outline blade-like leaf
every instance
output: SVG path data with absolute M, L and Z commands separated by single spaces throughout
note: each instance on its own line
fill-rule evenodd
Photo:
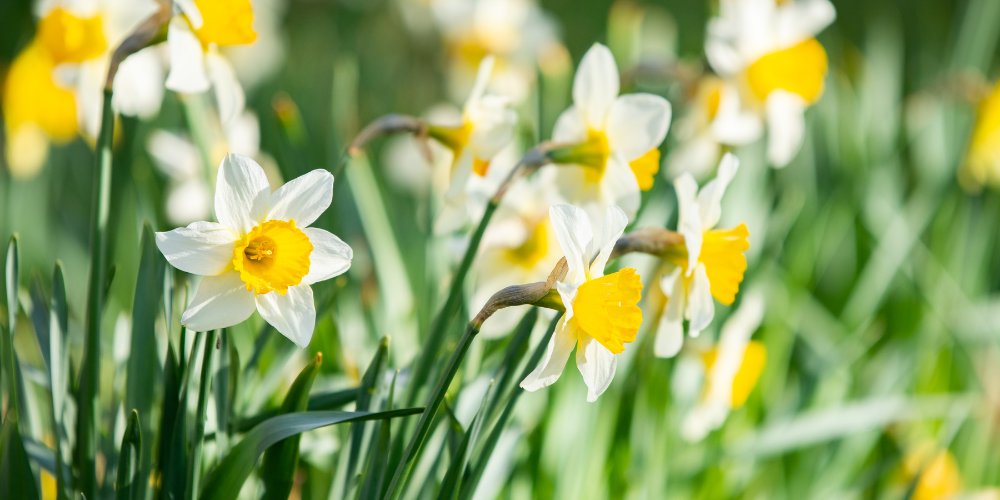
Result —
M 379 422 L 375 436 L 372 440 L 367 452 L 367 466 L 365 472 L 365 480 L 360 493 L 360 498 L 378 498 L 383 494 L 386 483 L 386 474 L 391 434 L 391 420 L 386 419 Z M 395 372 L 389 387 L 389 392 L 383 410 L 392 410 L 397 375 Z
M 262 476 L 265 490 L 263 498 L 279 500 L 287 499 L 293 485 L 293 480 L 299 454 L 299 436 L 295 435 L 279 442 L 267 450 L 264 455 Z M 302 412 L 308 408 L 309 392 L 322 364 L 322 353 L 317 353 L 313 361 L 304 368 L 293 383 L 286 396 L 281 410 L 285 413 Z
M 388 337 L 383 337 L 374 356 L 361 380 L 356 403 L 356 411 L 368 411 L 382 372 L 382 367 L 388 351 Z M 365 425 L 361 423 L 352 423 L 351 428 L 351 443 L 348 464 L 347 477 L 351 478 L 355 474 L 357 462 L 365 432 Z
M 2 355 L 2 378 L 5 383 L 7 398 L 16 414 L 22 414 L 17 411 L 20 406 L 13 338 L 16 330 L 16 323 L 18 307 L 19 260 L 18 249 L 18 238 L 14 235 L 10 240 L 5 259 L 5 282 L 4 293 L 7 316 L 6 330 L 0 338 L 0 355 Z
M 144 490 L 145 476 L 141 474 L 142 442 L 141 426 L 138 412 L 134 408 L 130 414 L 122 440 L 118 463 L 116 482 L 117 499 L 122 500 L 138 500 L 144 498 Z
M 68 498 L 66 481 L 67 472 L 64 468 L 64 458 L 63 453 L 68 442 L 65 420 L 66 396 L 68 394 L 69 352 L 67 348 L 68 338 L 68 307 L 64 279 L 61 264 L 57 263 L 54 270 L 49 323 L 49 376 L 52 417 L 55 429 L 54 433 L 57 499 Z
M 6 419 L 0 432 L 0 498 L 9 499 L 23 499 L 28 500 L 40 498 L 35 477 L 31 469 L 21 436 L 18 430 L 16 414 L 10 413 Z
M 308 404 L 308 411 L 329 411 L 346 405 L 355 401 L 358 393 L 358 389 L 354 388 L 343 390 L 319 393 L 310 396 Z M 247 432 L 257 425 L 266 420 L 280 414 L 280 408 L 274 408 L 262 412 L 256 415 L 240 420 L 236 427 L 237 432 Z
M 233 447 L 214 469 L 207 476 L 199 498 L 217 500 L 236 499 L 244 482 L 251 473 L 260 455 L 268 448 L 278 442 L 289 437 L 322 427 L 340 423 L 364 420 L 378 420 L 412 415 L 422 412 L 423 408 L 408 408 L 399 410 L 371 413 L 334 411 L 328 412 L 300 412 L 276 416 L 262 423 L 249 432 L 240 443 Z
M 437 498 L 444 499 L 457 498 L 466 466 L 469 458 L 469 450 L 475 445 L 482 426 L 490 393 L 494 384 L 492 381 L 487 390 L 472 423 L 463 435 L 460 443 L 456 451 L 453 455 Z

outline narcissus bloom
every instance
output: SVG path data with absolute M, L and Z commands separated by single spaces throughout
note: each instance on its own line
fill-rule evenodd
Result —
M 316 315 L 311 284 L 337 276 L 348 270 L 353 255 L 350 247 L 336 236 L 322 229 L 309 227 L 331 203 L 334 178 L 328 171 L 315 170 L 289 182 L 272 193 L 263 169 L 250 158 L 229 154 L 219 168 L 215 197 L 216 222 L 196 222 L 184 228 L 156 234 L 157 246 L 171 265 L 185 272 L 203 276 L 181 319 L 182 324 L 196 332 L 228 327 L 244 321 L 256 310 L 282 334 L 301 347 L 307 346 L 313 333 Z
M 556 289 L 565 308 L 565 312 L 558 324 L 540 363 L 520 384 L 525 390 L 534 391 L 553 384 L 560 376 L 571 353 L 575 346 L 577 366 L 588 388 L 587 400 L 592 403 L 608 388 L 615 374 L 618 354 L 624 352 L 625 344 L 633 342 L 642 321 L 642 313 L 637 304 L 641 297 L 642 285 L 635 268 L 626 268 L 605 276 L 604 270 L 615 244 L 622 234 L 629 220 L 619 207 L 608 207 L 603 220 L 594 228 L 584 209 L 569 205 L 555 205 L 550 210 L 552 227 L 567 260 L 568 270 L 564 279 L 556 283 Z
M 910 485 L 915 480 L 916 484 L 912 494 L 913 500 L 929 500 L 949 498 L 954 498 L 962 492 L 962 478 L 954 456 L 946 449 L 939 449 L 929 443 L 917 447 L 907 453 L 903 461 L 903 472 L 905 484 Z
M 594 212 L 601 213 L 604 207 L 615 205 L 621 207 L 630 217 L 637 212 L 640 201 L 640 191 L 650 189 L 660 165 L 659 146 L 665 138 L 671 119 L 671 107 L 668 101 L 652 94 L 640 93 L 619 96 L 619 72 L 610 50 L 602 44 L 595 44 L 583 57 L 575 75 L 572 92 L 574 104 L 558 118 L 553 134 L 553 141 L 575 146 L 567 148 L 555 161 L 579 166 L 553 169 L 561 192 L 571 202 L 585 207 L 595 205 L 601 209 Z
M 1000 187 L 1000 81 L 978 105 L 976 124 L 970 141 L 969 148 L 961 174 L 961 179 L 966 188 L 977 189 L 985 185 Z
M 684 320 L 688 320 L 688 332 L 693 337 L 709 326 L 714 316 L 714 299 L 729 306 L 734 302 L 747 265 L 744 253 L 749 247 L 747 227 L 743 224 L 731 229 L 715 229 L 721 217 L 721 201 L 726 188 L 736 174 L 739 162 L 734 155 L 726 154 L 719 165 L 717 177 L 699 191 L 696 183 L 690 174 L 685 174 L 675 180 L 679 209 L 678 231 L 684 238 L 684 249 L 668 259 L 669 271 L 661 281 L 661 287 L 668 301 L 658 326 L 655 351 L 658 356 L 671 357 L 678 352 L 683 342 Z
M 829 0 L 721 0 L 720 15 L 709 22 L 706 43 L 706 54 L 713 69 L 724 78 L 739 82 L 746 103 L 766 121 L 768 129 L 768 154 L 773 166 L 786 166 L 800 149 L 804 134 L 804 110 L 821 96 L 828 67 L 827 53 L 814 37 L 835 19 L 835 11 Z

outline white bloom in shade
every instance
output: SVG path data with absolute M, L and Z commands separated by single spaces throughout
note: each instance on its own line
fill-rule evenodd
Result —
M 709 22 L 706 43 L 706 54 L 713 69 L 724 78 L 739 82 L 747 105 L 766 121 L 768 128 L 768 156 L 774 167 L 786 166 L 800 149 L 804 133 L 804 110 L 820 98 L 828 65 L 826 51 L 814 37 L 835 19 L 835 7 L 827 0 L 721 0 L 720 15 Z
M 328 171 L 315 170 L 289 182 L 272 193 L 263 169 L 249 158 L 230 153 L 223 161 L 219 169 L 215 198 L 215 211 L 218 222 L 196 222 L 184 228 L 156 234 L 157 246 L 171 265 L 185 272 L 203 276 L 181 319 L 183 325 L 194 331 L 204 331 L 228 327 L 244 321 L 256 309 L 267 322 L 300 347 L 307 346 L 313 333 L 316 317 L 311 284 L 340 275 L 349 269 L 353 254 L 351 248 L 336 236 L 322 229 L 309 227 L 331 203 L 334 178 Z
M 760 378 L 766 362 L 766 349 L 762 343 L 749 339 L 761 323 L 763 317 L 764 301 L 760 293 L 747 293 L 740 307 L 722 326 L 718 346 L 701 353 L 701 361 L 705 371 L 703 396 L 683 421 L 681 433 L 684 438 L 691 441 L 698 441 L 722 425 L 731 409 L 738 408 L 744 404 Z
M 608 388 L 615 374 L 618 354 L 624 352 L 625 344 L 633 342 L 642 321 L 642 313 L 637 304 L 641 296 L 642 284 L 634 268 L 626 268 L 605 276 L 604 270 L 615 244 L 622 234 L 628 222 L 625 213 L 618 207 L 608 207 L 599 226 L 593 227 L 584 209 L 569 205 L 555 205 L 550 210 L 552 226 L 567 261 L 568 270 L 564 279 L 555 285 L 565 309 L 540 363 L 520 384 L 525 390 L 535 391 L 552 384 L 559 378 L 572 351 L 575 346 L 577 366 L 588 388 L 587 400 L 592 403 Z
M 659 357 L 672 357 L 679 351 L 683 341 L 684 321 L 688 320 L 688 332 L 693 338 L 710 325 L 714 315 L 714 299 L 728 306 L 734 302 L 747 265 L 744 253 L 749 247 L 747 227 L 743 224 L 731 229 L 715 229 L 721 217 L 721 201 L 726 188 L 736 174 L 739 162 L 734 155 L 726 154 L 720 163 L 717 177 L 699 191 L 696 183 L 690 174 L 684 174 L 675 181 L 679 210 L 678 232 L 684 237 L 684 249 L 667 259 L 668 272 L 661 281 L 660 285 L 668 300 L 660 320 L 654 350 Z
M 594 205 L 601 207 L 618 205 L 631 217 L 638 210 L 641 190 L 649 190 L 660 165 L 660 154 L 658 148 L 665 138 L 671 119 L 671 107 L 668 101 L 656 95 L 641 93 L 619 96 L 619 73 L 610 50 L 602 44 L 595 44 L 583 57 L 575 75 L 572 92 L 574 104 L 557 119 L 552 139 L 557 142 L 577 145 L 564 163 L 574 163 L 580 166 L 553 169 L 560 190 L 569 201 L 586 207 Z

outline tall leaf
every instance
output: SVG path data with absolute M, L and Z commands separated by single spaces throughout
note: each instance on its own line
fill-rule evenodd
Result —
M 139 414 L 134 408 L 130 413 L 125 431 L 122 440 L 118 463 L 116 482 L 117 500 L 137 500 L 145 498 L 144 491 L 145 476 L 141 474 L 142 447 L 142 435 Z
M 18 431 L 17 420 L 17 414 L 9 413 L 0 431 L 0 498 L 7 499 L 19 499 L 30 500 L 39 498 L 38 487 L 33 473 L 30 467 L 22 438 Z

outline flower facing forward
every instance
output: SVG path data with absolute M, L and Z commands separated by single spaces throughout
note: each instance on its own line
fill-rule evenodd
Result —
M 256 309 L 265 320 L 300 347 L 307 346 L 312 336 L 316 315 L 311 284 L 337 276 L 347 271 L 352 259 L 352 249 L 336 236 L 322 229 L 309 227 L 331 203 L 334 178 L 328 171 L 315 170 L 289 182 L 272 193 L 262 168 L 249 158 L 231 154 L 223 160 L 219 170 L 215 196 L 215 211 L 218 222 L 196 222 L 186 227 L 156 234 L 157 246 L 171 265 L 185 272 L 203 276 L 181 320 L 186 327 L 198 332 L 231 326 L 246 320 Z
M 747 265 L 744 253 L 749 247 L 747 227 L 743 224 L 731 229 L 714 229 L 721 217 L 721 200 L 728 185 L 736 174 L 739 162 L 734 155 L 726 154 L 720 163 L 717 176 L 699 191 L 696 183 L 690 174 L 684 174 L 675 181 L 679 210 L 678 232 L 684 237 L 684 248 L 667 259 L 669 271 L 661 281 L 661 287 L 667 298 L 667 305 L 659 323 L 655 347 L 656 355 L 664 357 L 674 356 L 679 350 L 683 341 L 684 320 L 688 320 L 688 331 L 692 337 L 696 336 L 710 324 L 714 316 L 714 299 L 728 306 L 734 302 Z
M 665 138 L 671 119 L 671 106 L 664 98 L 650 94 L 640 93 L 619 96 L 619 73 L 610 50 L 601 44 L 596 44 L 583 56 L 575 76 L 572 90 L 573 105 L 558 118 L 553 134 L 553 141 L 570 145 L 554 153 L 555 162 L 578 166 L 554 169 L 560 191 L 571 202 L 587 207 L 595 205 L 599 207 L 619 206 L 631 217 L 638 210 L 641 192 L 651 188 L 660 164 L 659 146 Z
M 828 66 L 827 54 L 815 36 L 835 19 L 835 11 L 829 0 L 721 0 L 720 15 L 709 22 L 706 43 L 706 55 L 713 69 L 723 77 L 739 83 L 746 103 L 766 121 L 768 130 L 768 156 L 773 166 L 782 167 L 789 163 L 801 147 L 804 134 L 804 113 L 806 108 L 817 101 L 822 93 Z
M 588 388 L 588 401 L 593 402 L 608 388 L 615 374 L 618 355 L 624 351 L 626 343 L 633 342 L 642 321 L 642 313 L 637 304 L 641 297 L 642 285 L 635 268 L 626 268 L 605 276 L 604 270 L 615 244 L 629 221 L 619 207 L 608 207 L 600 227 L 593 227 L 584 209 L 569 205 L 555 205 L 550 210 L 552 227 L 566 258 L 568 270 L 564 279 L 556 283 L 556 288 L 565 310 L 539 364 L 520 384 L 527 391 L 535 391 L 552 384 L 559 378 L 572 351 L 576 346 L 576 363 Z
M 986 185 L 1000 189 L 1000 82 L 998 82 L 984 99 L 979 103 L 976 120 L 965 161 L 960 174 L 960 179 L 965 187 L 972 190 L 979 189 Z

